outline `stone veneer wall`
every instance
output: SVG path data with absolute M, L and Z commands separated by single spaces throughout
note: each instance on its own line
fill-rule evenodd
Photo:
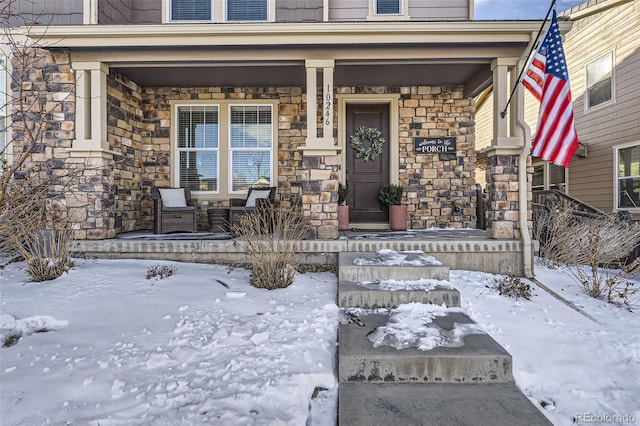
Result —
M 519 220 L 519 184 L 518 180 L 519 166 L 519 155 L 488 155 L 486 176 L 488 200 L 487 213 L 487 237 L 498 239 L 518 239 L 522 237 Z M 531 204 L 531 189 L 533 168 L 531 162 L 531 156 L 528 156 L 527 168 L 528 226 L 530 231 L 533 227 Z
M 420 86 L 401 89 L 400 114 L 400 184 L 407 187 L 406 193 L 409 210 L 410 228 L 417 229 L 435 227 L 476 228 L 476 200 L 475 177 L 476 158 L 475 143 L 475 105 L 472 99 L 464 98 L 464 86 L 444 86 L 440 87 Z M 415 137 L 456 137 L 456 154 L 414 154 L 414 141 Z
M 171 111 L 170 100 L 246 100 L 258 99 L 279 100 L 279 109 L 274 119 L 278 127 L 278 172 L 278 199 L 287 201 L 293 196 L 301 197 L 301 186 L 297 174 L 302 162 L 302 154 L 298 148 L 304 144 L 306 137 L 306 98 L 301 87 L 211 87 L 179 88 L 163 87 L 161 88 L 144 88 L 142 106 L 143 113 L 142 136 L 142 143 L 144 147 L 142 173 L 144 177 L 143 187 L 145 192 L 143 207 L 142 227 L 150 230 L 152 226 L 152 203 L 146 193 L 152 186 L 166 186 L 170 184 L 171 166 L 170 162 L 171 142 L 170 138 L 171 124 Z M 200 227 L 206 227 L 206 209 L 201 208 Z M 210 204 L 223 204 L 227 201 L 209 201 Z
M 476 228 L 476 205 L 475 172 L 476 157 L 474 133 L 475 105 L 473 99 L 463 98 L 464 86 L 404 86 L 399 87 L 343 87 L 336 89 L 343 94 L 376 94 L 399 93 L 399 126 L 397 130 L 399 138 L 399 184 L 405 187 L 403 203 L 408 204 L 409 228 L 422 229 L 434 227 Z M 457 154 L 414 154 L 414 141 L 415 137 L 456 137 Z
M 75 104 L 75 85 L 68 52 L 53 50 L 40 52 L 42 57 L 28 74 L 25 90 L 45 90 L 52 101 L 67 93 L 72 94 L 54 106 L 43 142 L 33 157 L 33 162 L 46 162 L 50 167 L 64 169 L 75 163 L 88 163 L 91 167 L 84 171 L 73 194 L 64 200 L 70 217 L 75 223 L 77 237 L 81 239 L 109 238 L 120 232 L 152 228 L 153 204 L 150 198 L 151 187 L 169 185 L 171 169 L 170 158 L 171 100 L 275 99 L 279 101 L 278 122 L 278 192 L 281 200 L 308 195 L 303 201 L 315 227 L 315 236 L 319 238 L 333 238 L 337 237 L 336 194 L 340 162 L 340 156 L 311 156 L 304 158 L 300 149 L 306 139 L 306 98 L 302 87 L 246 87 L 142 88 L 124 76 L 111 72 L 108 77 L 108 113 L 107 136 L 109 149 L 117 153 L 113 159 L 100 157 L 88 159 L 71 157 L 69 152 L 74 138 Z M 463 98 L 463 86 L 432 87 L 428 86 L 376 87 L 337 87 L 335 92 L 345 94 L 398 93 L 400 114 L 398 131 L 399 143 L 399 183 L 406 187 L 405 201 L 409 206 L 410 228 L 417 229 L 439 226 L 460 227 L 475 227 L 475 196 L 474 105 L 472 100 Z M 413 137 L 456 136 L 457 154 L 414 154 Z M 202 209 L 201 227 L 206 227 L 206 211 Z
M 107 139 L 109 150 L 119 154 L 113 157 L 112 170 L 103 209 L 108 210 L 107 214 L 115 229 L 116 233 L 132 231 L 140 229 L 151 229 L 150 225 L 144 226 L 142 222 L 144 216 L 153 214 L 152 205 L 145 201 L 150 193 L 148 186 L 148 178 L 143 172 L 143 161 L 147 150 L 142 141 L 144 136 L 142 106 L 142 90 L 137 84 L 124 76 L 111 71 L 107 80 L 107 106 Z

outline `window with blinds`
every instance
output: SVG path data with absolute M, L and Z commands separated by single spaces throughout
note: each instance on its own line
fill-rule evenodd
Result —
M 268 21 L 268 4 L 269 0 L 227 0 L 227 21 Z
M 219 112 L 217 106 L 179 106 L 177 112 L 177 146 L 180 175 L 180 186 L 199 191 L 219 191 Z
M 236 192 L 245 190 L 252 186 L 270 185 L 272 178 L 273 119 L 272 106 L 244 105 L 230 107 L 230 139 L 231 191 Z
M 210 21 L 212 18 L 212 0 L 170 0 L 170 16 L 172 21 Z
M 400 14 L 401 12 L 400 0 L 376 0 L 376 14 L 380 15 L 387 14 Z

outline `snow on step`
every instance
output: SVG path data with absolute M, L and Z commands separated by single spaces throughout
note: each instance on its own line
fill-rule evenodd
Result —
M 393 279 L 398 280 L 409 280 L 432 279 L 449 280 L 449 268 L 445 266 L 435 258 L 421 251 L 401 252 L 390 250 L 380 250 L 375 253 L 343 252 L 339 254 L 339 282 L 373 282 Z
M 511 355 L 489 336 L 479 331 L 472 320 L 459 310 L 430 305 L 421 305 L 421 309 L 446 310 L 430 317 L 423 312 L 416 316 L 405 312 L 404 319 L 395 319 L 385 314 L 372 314 L 359 317 L 360 321 L 349 324 L 341 324 L 339 328 L 339 381 L 377 383 L 393 382 L 420 383 L 509 383 L 513 381 Z M 416 328 L 423 328 L 415 342 L 402 342 L 402 335 L 416 336 Z M 426 330 L 432 326 L 437 332 Z M 436 341 L 436 347 L 429 348 Z

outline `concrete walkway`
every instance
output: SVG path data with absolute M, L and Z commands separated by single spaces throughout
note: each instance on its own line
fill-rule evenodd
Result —
M 513 381 L 511 355 L 487 334 L 472 334 L 465 337 L 461 347 L 438 347 L 426 351 L 410 348 L 399 350 L 389 346 L 373 347 L 367 336 L 388 321 L 388 314 L 373 311 L 352 318 L 351 322 L 339 326 L 338 378 L 339 382 L 339 426 L 351 426 L 474 425 L 551 425 L 545 416 L 522 394 Z M 410 264 L 387 266 L 382 261 L 377 265 L 375 253 L 339 253 L 338 305 L 345 308 L 394 308 L 399 304 L 412 302 L 445 304 L 451 307 L 460 305 L 459 291 L 446 284 L 431 291 L 417 290 L 386 291 L 375 287 L 375 283 L 389 279 L 413 281 L 423 278 L 433 278 L 448 281 L 449 270 L 445 265 L 415 263 L 416 253 L 406 254 Z M 459 312 L 452 312 L 443 317 L 436 318 L 432 324 L 443 335 L 451 334 L 457 324 L 474 324 L 469 317 Z M 363 287 L 362 281 L 370 282 Z

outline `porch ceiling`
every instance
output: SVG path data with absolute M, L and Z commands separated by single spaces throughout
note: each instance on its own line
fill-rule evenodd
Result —
M 306 74 L 303 60 L 295 62 L 269 63 L 262 65 L 227 66 L 178 64 L 149 66 L 113 65 L 112 69 L 126 76 L 141 86 L 146 87 L 260 86 L 306 86 Z M 450 85 L 465 84 L 476 77 L 485 76 L 482 80 L 492 77 L 488 61 L 484 63 L 431 63 L 343 64 L 336 62 L 334 80 L 335 86 L 367 86 L 387 85 L 391 86 L 410 85 Z

